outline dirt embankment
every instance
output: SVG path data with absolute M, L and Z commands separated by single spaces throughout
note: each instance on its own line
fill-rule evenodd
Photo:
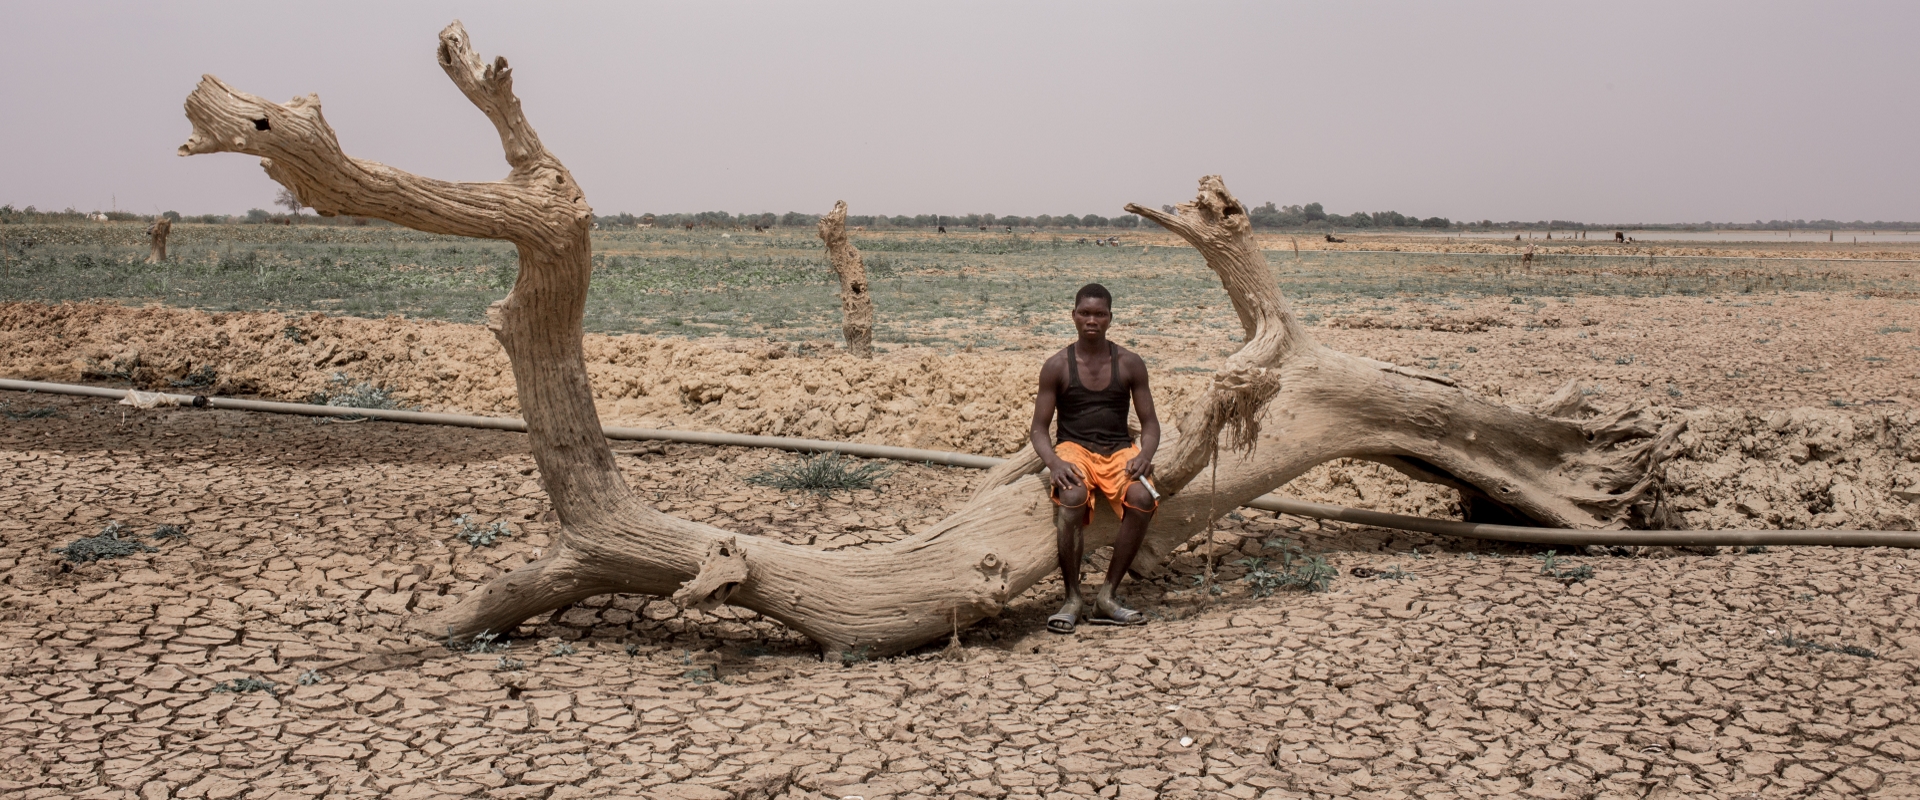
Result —
M 1032 352 L 965 352 L 948 355 L 926 348 L 907 348 L 871 361 L 758 341 L 702 340 L 590 334 L 584 347 L 603 423 L 834 439 L 993 454 L 1007 454 L 1024 445 L 1037 362 Z M 478 326 L 390 317 L 377 320 L 311 314 L 294 318 L 272 313 L 214 313 L 155 307 L 133 309 L 111 305 L 0 304 L 0 374 L 22 379 L 67 382 L 129 381 L 145 389 L 257 396 L 303 402 L 316 393 L 339 391 L 334 375 L 386 388 L 423 410 L 506 415 L 518 414 L 509 362 L 498 344 Z M 1172 375 L 1157 388 L 1174 403 L 1201 380 L 1194 375 Z M 208 386 L 180 386 L 208 366 L 214 377 Z
M 834 439 L 998 454 L 1022 447 L 1032 398 L 1033 350 L 943 354 L 912 348 L 866 362 L 835 353 L 813 354 L 767 342 L 589 335 L 585 350 L 605 423 Z M 476 326 L 427 321 L 197 311 L 93 305 L 0 305 L 0 375 L 54 381 L 130 380 L 146 388 L 256 395 L 295 401 L 340 388 L 329 381 L 336 372 L 389 389 L 426 410 L 508 415 L 518 413 L 509 366 L 498 345 Z M 1697 408 L 1661 411 L 1688 424 L 1683 451 L 1667 464 L 1667 501 L 1689 528 L 1857 528 L 1911 530 L 1920 524 L 1920 411 L 1886 406 L 1877 410 Z M 1317 500 L 1422 515 L 1457 513 L 1452 491 L 1415 484 L 1383 467 L 1338 461 L 1302 476 L 1288 490 Z M 1163 408 L 1174 409 L 1206 376 L 1168 370 L 1156 383 Z M 205 365 L 215 371 L 211 387 L 172 387 Z

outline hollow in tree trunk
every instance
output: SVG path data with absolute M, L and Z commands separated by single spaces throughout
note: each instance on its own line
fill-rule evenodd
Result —
M 898 542 L 856 551 L 822 552 L 668 516 L 640 501 L 623 481 L 600 429 L 582 354 L 582 317 L 590 273 L 590 211 L 578 186 L 523 117 L 505 58 L 483 63 L 457 21 L 441 32 L 437 56 L 442 69 L 498 129 L 510 172 L 499 182 L 455 183 L 424 178 L 343 154 L 313 95 L 276 105 L 206 76 L 185 103 L 194 132 L 180 153 L 242 152 L 261 156 L 265 171 L 321 214 L 377 217 L 429 232 L 512 241 L 519 251 L 519 276 L 508 296 L 489 307 L 489 326 L 508 354 L 539 475 L 562 524 L 546 557 L 497 578 L 412 625 L 434 639 L 506 631 L 531 617 L 601 593 L 665 595 L 694 608 L 729 603 L 783 622 L 818 643 L 825 653 L 887 654 L 926 644 L 998 611 L 1055 569 L 1053 515 L 1038 461 L 1029 449 L 990 472 L 971 498 L 947 518 Z M 1216 176 L 1207 176 L 1195 200 L 1170 212 L 1127 206 L 1188 240 L 1219 276 L 1243 327 L 1246 342 L 1185 412 L 1162 448 L 1158 474 L 1165 498 L 1135 569 L 1150 572 L 1210 520 L 1332 458 L 1367 458 L 1460 489 L 1476 514 L 1499 514 L 1562 527 L 1620 527 L 1649 489 L 1656 464 L 1678 429 L 1659 430 L 1637 409 L 1597 416 L 1570 391 L 1531 411 L 1489 401 L 1435 375 L 1332 351 L 1318 344 L 1288 308 L 1251 233 L 1245 210 Z M 1104 511 L 1089 532 L 1088 548 L 1110 543 L 1115 520 Z M 1211 462 L 1218 480 L 1193 481 Z
M 150 239 L 150 255 L 146 263 L 163 263 L 167 257 L 166 247 L 171 225 L 171 220 L 164 216 L 156 219 L 147 229 L 147 233 Z
M 873 305 L 861 254 L 849 240 L 845 227 L 847 208 L 844 201 L 838 201 L 830 213 L 819 221 L 819 234 L 826 245 L 831 265 L 838 277 L 843 308 L 843 334 L 848 352 L 860 358 L 872 358 Z

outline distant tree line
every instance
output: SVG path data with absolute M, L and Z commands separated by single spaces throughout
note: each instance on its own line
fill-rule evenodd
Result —
M 1025 216 L 986 214 L 956 215 L 848 215 L 848 226 L 873 229 L 896 228 L 1058 228 L 1133 228 L 1141 225 L 1141 219 L 1131 213 L 1109 218 L 1095 214 L 1054 216 L 1050 215 Z M 820 215 L 797 212 L 777 214 L 771 212 L 730 214 L 721 210 L 695 213 L 634 215 L 626 213 L 596 217 L 596 223 L 604 228 L 649 225 L 656 227 L 681 227 L 766 228 L 785 227 L 810 228 L 817 225 Z
M 1248 211 L 1254 227 L 1262 229 L 1433 229 L 1582 231 L 1587 230 L 1906 230 L 1920 229 L 1920 222 L 1902 221 L 1773 220 L 1747 223 L 1733 222 L 1600 224 L 1563 220 L 1511 221 L 1452 221 L 1444 217 L 1417 218 L 1393 211 L 1329 214 L 1320 203 L 1279 207 L 1270 202 Z M 150 222 L 161 216 L 180 223 L 230 224 L 389 225 L 385 221 L 351 217 L 322 217 L 300 213 L 297 201 L 285 193 L 276 204 L 289 210 L 277 213 L 255 208 L 242 215 L 203 214 L 184 216 L 174 210 L 151 216 L 122 211 L 80 212 L 70 207 L 59 211 L 42 211 L 31 205 L 19 210 L 11 205 L 0 206 L 0 224 L 42 224 L 95 221 Z M 958 229 L 1113 228 L 1138 228 L 1145 222 L 1137 215 L 1123 214 L 1110 218 L 1095 214 L 1026 216 L 985 214 L 923 215 L 849 215 L 848 226 L 871 229 L 948 228 Z M 687 226 L 736 229 L 767 228 L 814 228 L 821 215 L 796 212 L 729 213 L 720 210 L 685 214 L 621 214 L 596 216 L 596 223 L 603 228 L 630 228 L 645 224 L 663 228 Z

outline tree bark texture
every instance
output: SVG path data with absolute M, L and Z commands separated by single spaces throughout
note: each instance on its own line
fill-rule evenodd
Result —
M 146 229 L 150 239 L 150 255 L 146 263 L 163 263 L 167 257 L 166 247 L 171 225 L 171 220 L 165 217 L 159 217 Z
M 825 243 L 831 264 L 839 279 L 840 289 L 839 295 L 843 304 L 843 334 L 848 352 L 860 358 L 872 358 L 873 304 L 861 254 L 850 242 L 845 227 L 847 208 L 844 201 L 838 201 L 831 212 L 819 221 L 819 235 Z
M 483 62 L 457 21 L 441 32 L 437 57 L 444 72 L 497 127 L 510 170 L 501 181 L 458 184 L 421 177 L 343 154 L 313 95 L 276 105 L 206 76 L 185 103 L 194 132 L 180 153 L 240 152 L 260 156 L 268 174 L 321 214 L 378 217 L 424 231 L 513 241 L 519 250 L 520 274 L 511 292 L 489 309 L 489 326 L 510 357 L 535 461 L 562 525 L 548 556 L 489 582 L 413 626 L 434 638 L 507 631 L 531 617 L 603 592 L 669 596 L 689 607 L 735 604 L 783 622 L 834 653 L 891 654 L 933 641 L 998 611 L 1055 569 L 1053 512 L 1038 462 L 1029 449 L 989 473 L 974 495 L 948 518 L 898 542 L 859 551 L 821 552 L 664 515 L 636 498 L 620 476 L 600 428 L 582 355 L 582 316 L 590 272 L 591 212 L 571 175 L 543 145 L 521 112 L 506 59 Z M 1222 280 L 1247 338 L 1162 446 L 1161 484 L 1168 492 L 1135 568 L 1149 572 L 1216 517 L 1332 458 L 1365 457 L 1462 490 L 1477 509 L 1564 527 L 1617 527 L 1650 486 L 1657 461 L 1678 430 L 1657 431 L 1637 410 L 1597 416 L 1568 391 L 1538 410 L 1519 409 L 1486 400 L 1434 375 L 1326 350 L 1294 318 L 1251 235 L 1245 210 L 1217 177 L 1208 176 L 1195 200 L 1170 213 L 1127 206 L 1190 241 Z M 831 253 L 844 237 L 844 204 L 820 227 Z M 1087 546 L 1109 544 L 1115 520 L 1101 511 Z M 1217 466 L 1217 492 L 1201 492 L 1193 481 L 1210 462 Z

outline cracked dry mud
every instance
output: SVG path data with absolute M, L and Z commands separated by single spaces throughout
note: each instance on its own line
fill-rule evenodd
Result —
M 826 665 L 790 631 L 735 609 L 703 614 L 640 596 L 599 597 L 522 627 L 506 650 L 461 653 L 402 631 L 402 623 L 539 554 L 557 530 L 518 434 L 175 409 L 141 412 L 97 400 L 6 394 L 0 453 L 0 797 L 524 797 L 801 798 L 832 797 L 1920 797 L 1918 553 L 1795 547 L 1654 559 L 1559 557 L 1560 568 L 1592 567 L 1583 583 L 1543 576 L 1543 550 L 1238 513 L 1174 560 L 1170 575 L 1125 590 L 1155 617 L 1145 629 L 1045 633 L 1059 583 L 1043 583 L 994 623 L 960 632 L 960 647 Z M 1677 510 L 1695 527 L 1915 526 L 1920 414 L 1912 410 L 1912 300 L 1809 295 L 1751 307 L 1682 297 L 1521 307 L 1491 299 L 1435 309 L 1355 309 L 1319 330 L 1332 346 L 1404 363 L 1458 359 L 1461 382 L 1524 404 L 1577 376 L 1613 402 L 1645 397 L 1690 420 L 1689 449 L 1668 474 Z M 896 464 L 877 490 L 819 498 L 752 486 L 744 478 L 792 455 L 753 450 L 615 443 L 635 489 L 671 513 L 825 549 L 895 539 L 951 510 L 978 473 Z M 40 310 L 16 303 L 0 342 L 10 368 L 61 381 L 121 345 L 155 356 L 220 346 L 222 375 L 258 370 L 263 390 L 299 397 L 335 366 L 277 360 L 279 317 L 138 309 L 111 328 L 87 327 L 116 313 L 87 305 Z M 683 387 L 638 385 L 639 378 L 696 363 L 729 391 L 747 375 L 802 367 L 688 342 L 627 349 L 602 341 L 599 379 L 626 379 L 602 411 L 618 420 L 712 428 L 753 410 L 748 398 L 684 401 Z M 1031 353 L 956 355 L 982 399 L 964 426 L 873 410 L 859 430 L 801 413 L 812 398 L 771 397 L 767 421 L 797 433 L 1004 452 L 1025 401 L 994 369 L 1033 361 Z M 341 342 L 396 342 L 371 377 L 403 378 L 409 332 L 439 339 L 454 379 L 406 387 L 428 407 L 499 414 L 501 380 L 483 334 L 425 323 L 326 319 Z M 1410 513 L 1449 514 L 1454 495 L 1366 464 L 1331 463 L 1286 488 L 1310 499 Z M 1242 557 L 1274 557 L 1287 538 L 1341 570 L 1329 594 L 1252 595 Z M 112 520 L 145 537 L 162 523 L 184 526 L 184 538 L 140 538 L 158 552 L 68 566 L 49 551 L 98 532 Z M 1205 363 L 1208 349 L 1143 334 L 1142 350 L 1168 370 Z M 845 408 L 875 380 L 836 359 L 818 359 L 842 375 L 823 386 Z M 495 547 L 472 548 L 455 537 L 459 517 L 513 528 Z M 922 405 L 961 396 L 951 384 L 934 383 Z M 935 357 L 909 352 L 875 376 Z M 1211 555 L 1220 595 L 1200 585 Z M 253 326 L 271 346 L 248 350 Z
M 1568 585 L 1542 575 L 1533 550 L 1257 517 L 1229 521 L 1213 539 L 1220 564 L 1284 535 L 1322 552 L 1343 572 L 1331 594 L 1252 597 L 1224 566 L 1219 597 L 1193 589 L 1201 554 L 1183 553 L 1169 577 L 1131 590 L 1160 618 L 1143 630 L 1084 628 L 1077 637 L 1049 637 L 1039 624 L 1058 585 L 1032 593 L 995 624 L 963 633 L 963 647 L 877 662 L 821 664 L 795 636 L 743 612 L 687 613 L 632 595 L 598 598 L 524 630 L 505 652 L 457 653 L 399 631 L 404 614 L 433 609 L 493 573 L 535 557 L 553 531 L 520 437 L 507 433 L 179 410 L 143 414 L 91 399 L 53 399 L 63 417 L 21 420 L 0 429 L 5 596 L 1 790 L 13 797 L 927 797 L 1902 796 L 1920 781 L 1920 728 L 1912 663 L 1920 653 L 1920 614 L 1912 587 L 1920 560 L 1907 551 L 1777 548 L 1765 553 L 1647 559 L 1578 558 L 1596 577 Z M 831 548 L 892 537 L 939 514 L 971 472 L 898 465 L 879 491 L 814 500 L 747 485 L 742 479 L 785 454 L 669 445 L 623 457 L 631 480 L 678 512 Z M 185 539 L 151 540 L 160 552 L 63 568 L 47 552 L 112 520 L 145 534 L 162 522 L 186 526 Z M 514 536 L 477 550 L 452 538 L 455 516 L 510 522 Z M 1776 644 L 1788 635 L 1825 646 L 1867 646 L 1877 659 Z M 210 691 L 247 677 L 274 683 L 278 693 Z M 1404 577 L 1355 579 L 1356 565 Z

